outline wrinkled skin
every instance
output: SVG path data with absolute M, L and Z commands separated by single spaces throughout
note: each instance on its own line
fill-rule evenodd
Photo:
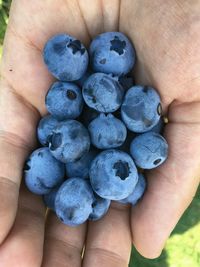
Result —
M 67 266 L 102 267 L 107 266 L 124 267 L 128 265 L 132 241 L 140 253 L 146 257 L 153 258 L 159 255 L 170 233 L 194 196 L 199 183 L 200 171 L 200 58 L 200 1 L 171 1 L 125 0 L 121 1 L 121 6 L 119 0 L 101 1 L 78 0 L 80 1 L 48 0 L 13 0 L 10 20 L 5 40 L 1 70 L 0 101 L 0 218 L 0 252 L 1 266 L 28 266 L 32 267 L 39 266 Z M 151 85 L 158 89 L 161 96 L 165 114 L 168 114 L 169 122 L 165 129 L 164 135 L 169 143 L 170 148 L 168 160 L 161 167 L 148 173 L 148 187 L 143 199 L 131 210 L 118 205 L 114 204 L 106 216 L 98 222 L 90 223 L 73 228 L 62 225 L 51 212 L 45 219 L 45 209 L 40 198 L 30 193 L 20 185 L 24 160 L 29 152 L 36 146 L 36 125 L 40 117 L 46 113 L 44 102 L 45 95 L 53 79 L 46 69 L 41 56 L 41 51 L 48 38 L 57 33 L 66 32 L 75 36 L 88 45 L 92 37 L 101 32 L 119 30 L 128 35 L 135 45 L 138 60 L 135 70 L 136 82 Z M 86 245 L 83 260 L 80 255 L 84 244 Z

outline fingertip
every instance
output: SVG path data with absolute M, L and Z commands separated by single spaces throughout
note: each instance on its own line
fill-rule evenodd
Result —
M 147 259 L 149 259 L 153 260 L 159 258 L 162 253 L 163 248 L 161 249 L 155 248 L 153 244 L 151 246 L 147 246 L 142 243 L 137 243 L 133 238 L 133 243 L 135 248 L 139 254 L 143 257 Z
M 170 223 L 166 213 L 159 212 L 159 207 L 156 213 L 156 208 L 151 202 L 150 206 L 143 202 L 139 202 L 136 206 L 132 208 L 131 217 L 132 242 L 139 254 L 148 259 L 154 259 L 158 258 L 161 254 L 171 230 L 173 227 Z M 150 204 L 151 200 L 147 199 L 149 204 Z

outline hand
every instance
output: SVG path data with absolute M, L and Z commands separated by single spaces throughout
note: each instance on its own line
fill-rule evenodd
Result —
M 113 266 L 118 267 L 128 266 L 132 241 L 140 253 L 149 258 L 157 257 L 160 253 L 168 236 L 184 211 L 190 203 L 199 183 L 200 169 L 200 77 L 199 73 L 200 65 L 200 20 L 198 13 L 200 6 L 200 0 L 189 4 L 181 1 L 169 1 L 125 0 L 120 2 L 116 0 L 104 1 L 75 0 L 39 1 L 13 0 L 8 28 L 5 40 L 1 71 L 0 100 L 0 201 L 0 260 L 0 267 L 15 266 L 47 267 L 72 266 L 96 267 Z M 165 130 L 165 136 L 170 145 L 169 158 L 166 163 L 156 170 L 148 173 L 148 187 L 143 199 L 131 211 L 131 221 L 129 208 L 118 205 L 114 203 L 106 216 L 98 222 L 85 224 L 75 228 L 68 227 L 60 223 L 52 212 L 45 217 L 45 210 L 40 197 L 35 196 L 26 190 L 24 185 L 20 186 L 24 161 L 27 156 L 36 145 L 35 129 L 40 116 L 46 114 L 44 99 L 47 91 L 53 79 L 47 70 L 43 62 L 41 52 L 45 42 L 53 35 L 62 32 L 72 34 L 88 45 L 92 37 L 101 32 L 121 30 L 131 38 L 136 48 L 138 60 L 135 72 L 136 82 L 150 84 L 160 91 L 165 114 L 168 114 L 169 122 Z M 81 255 L 85 243 L 85 251 L 83 261 Z

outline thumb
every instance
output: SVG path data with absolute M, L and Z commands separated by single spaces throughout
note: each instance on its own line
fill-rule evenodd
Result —
M 147 176 L 147 190 L 142 200 L 132 210 L 132 228 L 133 242 L 137 250 L 144 256 L 148 258 L 155 258 L 159 256 L 164 246 L 167 239 L 180 218 L 191 202 L 199 185 L 200 171 L 200 118 L 200 104 L 195 103 L 184 105 L 172 106 L 169 112 L 169 122 L 165 128 L 164 134 L 169 144 L 169 156 L 167 161 L 157 169 L 149 172 Z

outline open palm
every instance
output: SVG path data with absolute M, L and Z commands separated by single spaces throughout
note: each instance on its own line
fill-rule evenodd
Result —
M 182 214 L 191 201 L 199 184 L 200 168 L 200 27 L 200 18 L 198 12 L 200 5 L 200 1 L 193 1 L 191 5 L 181 1 L 115 0 L 106 1 L 72 0 L 47 0 L 39 1 L 13 0 L 8 28 L 5 40 L 1 71 L 0 98 L 0 230 L 0 267 L 22 266 L 50 266 L 119 267 L 128 266 L 131 246 L 132 241 L 142 255 L 150 258 L 157 257 L 160 253 L 167 238 Z M 160 92 L 165 114 L 168 114 L 169 122 L 165 129 L 165 136 L 170 145 L 169 158 L 158 170 L 147 173 L 148 183 L 148 188 L 142 200 L 132 209 L 113 203 L 107 215 L 98 222 L 90 222 L 75 228 L 71 228 L 60 223 L 54 214 L 50 213 L 45 217 L 45 208 L 40 197 L 35 196 L 26 190 L 22 182 L 23 166 L 26 157 L 37 144 L 36 139 L 36 127 L 38 120 L 46 113 L 44 98 L 53 79 L 44 65 L 41 52 L 46 41 L 53 35 L 59 33 L 67 33 L 75 36 L 87 46 L 94 36 L 102 32 L 119 30 L 128 35 L 135 45 L 138 59 L 135 71 L 136 82 L 154 86 Z M 81 253 L 85 246 L 83 259 Z

